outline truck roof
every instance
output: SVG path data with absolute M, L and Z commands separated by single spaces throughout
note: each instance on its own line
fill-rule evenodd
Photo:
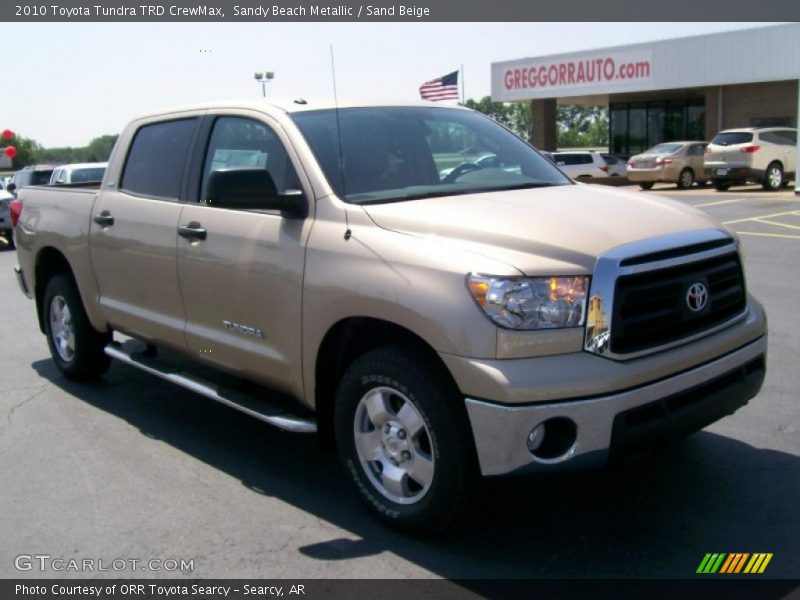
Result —
M 468 110 L 464 107 L 452 104 L 442 105 L 441 103 L 419 100 L 359 100 L 339 99 L 338 104 L 331 98 L 322 98 L 314 99 L 297 98 L 293 99 L 274 99 L 264 100 L 240 99 L 224 100 L 199 104 L 170 107 L 159 110 L 152 110 L 138 117 L 143 118 L 190 111 L 227 108 L 246 109 L 269 113 L 274 112 L 293 113 L 324 109 L 386 106 L 454 108 Z

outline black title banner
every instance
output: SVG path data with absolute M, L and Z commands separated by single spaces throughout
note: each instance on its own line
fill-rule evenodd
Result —
M 369 3 L 346 0 L 335 2 L 319 2 L 300 0 L 275 0 L 259 2 L 250 0 L 172 1 L 152 4 L 137 0 L 120 0 L 108 2 L 71 0 L 16 2 L 0 2 L 0 21 L 39 22 L 286 22 L 295 21 L 322 22 L 463 22 L 627 21 L 800 21 L 800 2 L 781 0 L 704 0 L 672 0 L 665 2 L 634 0 L 572 0 L 568 2 L 555 2 L 551 0 L 492 0 L 410 0 L 406 1 L 374 0 Z

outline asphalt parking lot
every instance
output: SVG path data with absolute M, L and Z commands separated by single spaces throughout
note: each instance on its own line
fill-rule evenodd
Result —
M 723 194 L 708 188 L 680 192 L 671 186 L 659 186 L 643 195 L 675 198 L 709 213 L 742 236 L 748 287 L 766 306 L 770 324 L 768 375 L 762 393 L 736 414 L 652 456 L 606 470 L 489 482 L 476 520 L 467 530 L 447 537 L 419 539 L 389 531 L 372 519 L 345 485 L 334 456 L 310 438 L 283 432 L 117 363 L 99 385 L 79 385 L 64 379 L 51 363 L 44 338 L 37 330 L 33 304 L 20 294 L 12 271 L 16 253 L 0 250 L 0 310 L 4 329 L 0 358 L 0 577 L 51 577 L 66 573 L 15 570 L 14 558 L 21 554 L 48 554 L 54 557 L 111 560 L 121 558 L 194 560 L 194 572 L 84 573 L 89 576 L 324 578 L 478 578 L 691 577 L 706 552 L 769 552 L 775 554 L 764 577 L 800 577 L 800 523 L 797 506 L 800 495 L 800 329 L 797 313 L 800 296 L 800 200 L 790 191 L 771 194 L 752 188 L 734 188 Z

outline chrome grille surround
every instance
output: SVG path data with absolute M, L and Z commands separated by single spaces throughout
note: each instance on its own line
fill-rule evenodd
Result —
M 676 267 L 734 253 L 739 254 L 738 241 L 727 231 L 720 229 L 704 229 L 660 236 L 617 246 L 598 257 L 591 282 L 587 309 L 584 344 L 585 351 L 616 360 L 627 360 L 651 354 L 689 343 L 694 340 L 707 336 L 730 326 L 745 318 L 748 310 L 746 303 L 742 311 L 725 321 L 668 343 L 656 345 L 632 352 L 616 353 L 611 350 L 613 330 L 615 290 L 620 277 Z M 743 273 L 741 277 L 746 299 L 746 286 Z

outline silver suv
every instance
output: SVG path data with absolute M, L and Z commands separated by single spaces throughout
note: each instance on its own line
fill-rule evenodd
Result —
M 731 185 L 752 182 L 761 183 L 766 191 L 776 191 L 795 178 L 795 171 L 797 159 L 797 129 L 784 127 L 770 127 L 768 128 L 746 128 L 725 130 L 717 134 L 708 145 L 705 151 L 704 167 L 709 178 L 712 179 L 717 190 L 725 192 Z

